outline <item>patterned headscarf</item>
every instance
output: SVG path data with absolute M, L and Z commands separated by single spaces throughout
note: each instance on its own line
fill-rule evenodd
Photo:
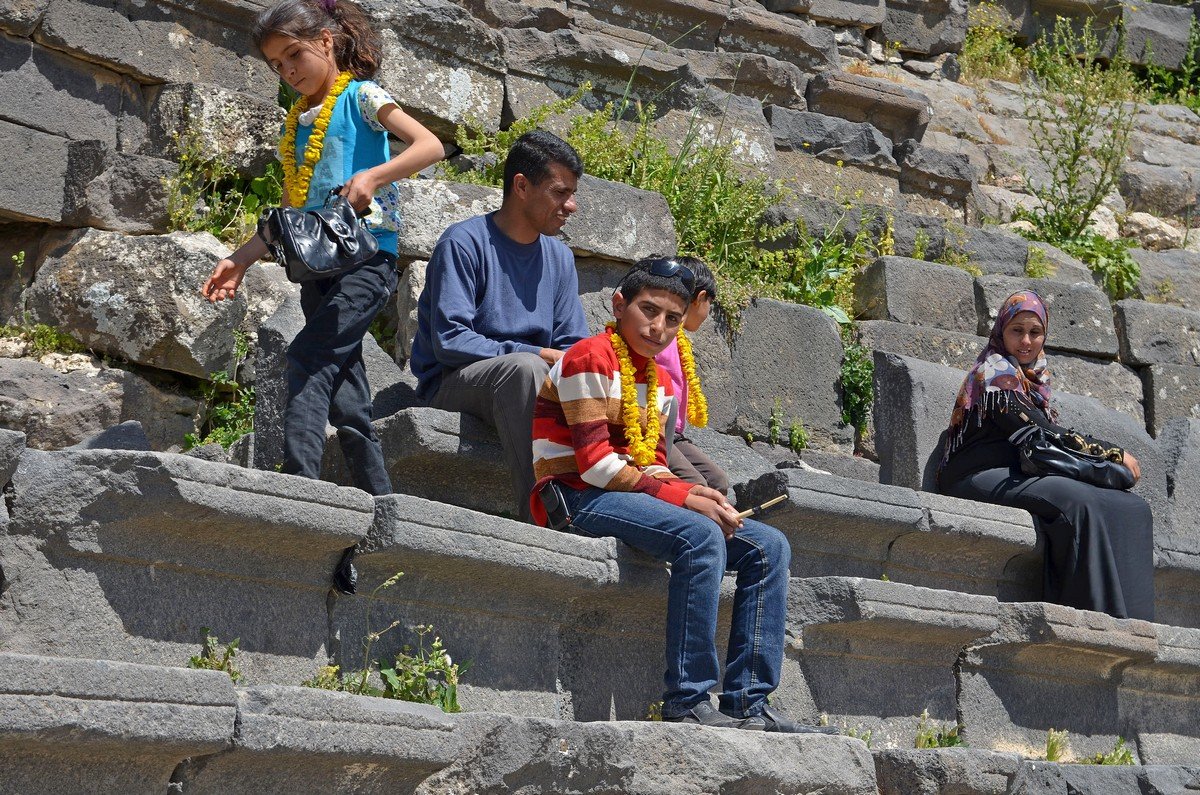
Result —
M 1009 296 L 1000 307 L 987 344 L 967 374 L 958 393 L 950 422 L 945 453 L 942 460 L 942 465 L 961 442 L 969 418 L 973 415 L 979 425 L 987 413 L 997 408 L 1007 409 L 1004 400 L 1007 391 L 1021 391 L 1027 394 L 1035 405 L 1042 409 L 1053 422 L 1058 414 L 1051 407 L 1050 373 L 1043 350 L 1030 366 L 1021 366 L 1015 355 L 1006 350 L 1003 336 L 1004 328 L 1020 312 L 1033 312 L 1044 326 L 1048 327 L 1048 316 L 1044 301 L 1033 291 L 1022 291 Z

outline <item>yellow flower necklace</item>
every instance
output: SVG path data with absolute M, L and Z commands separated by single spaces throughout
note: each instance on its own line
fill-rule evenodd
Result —
M 677 336 L 677 343 L 682 371 L 687 385 L 687 423 L 696 427 L 706 427 L 708 423 L 708 406 L 706 398 L 703 393 L 697 372 L 691 342 L 681 328 Z
M 280 152 L 284 175 L 284 183 L 291 206 L 299 208 L 305 205 L 315 167 L 321 156 L 324 139 L 337 99 L 354 77 L 350 72 L 341 72 L 332 85 L 314 122 L 312 130 L 305 147 L 303 165 L 298 167 L 295 154 L 297 129 L 300 115 L 308 109 L 308 97 L 302 97 L 291 107 L 286 120 L 284 135 L 280 143 Z
M 636 376 L 628 346 L 617 331 L 614 322 L 606 325 L 610 332 L 610 339 L 619 364 L 621 380 L 621 401 L 624 430 L 631 457 L 637 465 L 645 467 L 654 463 L 661 430 L 661 420 L 657 404 L 657 368 L 653 359 L 648 360 L 645 367 L 647 402 L 646 424 L 643 432 L 636 386 Z

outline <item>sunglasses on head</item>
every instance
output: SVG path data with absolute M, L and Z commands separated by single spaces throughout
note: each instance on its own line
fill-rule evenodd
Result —
M 690 291 L 694 290 L 695 282 L 695 276 L 692 270 L 685 265 L 673 258 L 655 258 L 643 261 L 637 269 L 644 269 L 652 275 L 666 278 L 679 277 L 683 282 L 685 287 Z

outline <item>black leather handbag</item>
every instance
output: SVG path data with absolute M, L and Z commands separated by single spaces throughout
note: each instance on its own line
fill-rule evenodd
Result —
M 306 211 L 290 207 L 272 208 L 260 218 L 257 231 L 278 263 L 284 266 L 289 280 L 295 283 L 336 276 L 359 267 L 378 253 L 378 240 L 362 223 L 346 197 L 339 196 L 340 186 L 331 190 L 322 208 Z
M 1127 490 L 1133 487 L 1135 482 L 1131 471 L 1122 464 L 1114 462 L 1102 456 L 1079 451 L 1066 446 L 1061 435 L 1036 425 L 1032 424 L 1018 430 L 1009 437 L 1009 441 L 1017 448 L 1022 472 L 1028 475 L 1040 476 L 1053 475 L 1068 477 L 1103 488 Z

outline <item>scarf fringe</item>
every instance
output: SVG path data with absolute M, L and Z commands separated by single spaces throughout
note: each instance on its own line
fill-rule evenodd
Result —
M 977 428 L 982 426 L 985 418 L 995 411 L 1006 413 L 1010 410 L 1012 402 L 1012 393 L 1008 390 L 985 390 L 982 399 L 969 409 L 960 424 L 956 427 L 952 426 L 948 433 L 943 454 L 938 467 L 939 472 L 944 468 L 951 455 L 961 448 L 967 431 L 973 419 Z

